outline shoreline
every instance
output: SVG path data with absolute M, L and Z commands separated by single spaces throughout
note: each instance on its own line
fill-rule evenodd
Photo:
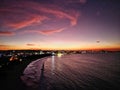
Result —
M 39 59 L 45 58 L 51 56 L 50 54 L 46 55 L 41 55 L 31 58 L 27 57 L 21 62 L 16 62 L 18 63 L 14 62 L 11 62 L 11 65 L 3 69 L 0 69 L 0 85 L 1 83 L 0 89 L 3 90 L 26 90 L 27 88 L 20 78 L 23 74 L 24 69 L 28 66 L 26 65 L 29 65 L 31 62 L 36 60 Z

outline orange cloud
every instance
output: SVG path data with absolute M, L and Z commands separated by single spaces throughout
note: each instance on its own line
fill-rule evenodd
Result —
M 4 31 L 0 31 L 0 36 L 11 36 L 16 34 L 14 32 Z
M 0 50 L 4 50 L 8 49 L 8 46 L 6 45 L 0 45 Z
M 0 50 L 7 50 L 11 48 L 12 47 L 14 46 L 8 45 L 0 45 Z
M 47 19 L 47 17 L 43 16 L 38 16 L 31 18 L 31 19 L 20 22 L 11 24 L 8 24 L 8 26 L 15 27 L 13 28 L 18 29 L 29 26 L 34 23 L 38 23 L 41 24 L 43 20 Z
M 36 30 L 24 31 L 26 32 L 35 33 L 39 33 L 45 35 L 50 35 L 56 33 L 62 32 L 65 28 L 60 28 L 62 29 L 49 30 Z
M 35 46 L 35 44 L 25 44 L 28 46 Z
M 9 45 L 7 45 L 0 45 L 0 47 L 5 47 Z
M 19 45 L 21 46 L 11 45 L 0 45 L 0 50 L 15 50 L 26 49 L 25 47 L 24 49 L 24 46 Z

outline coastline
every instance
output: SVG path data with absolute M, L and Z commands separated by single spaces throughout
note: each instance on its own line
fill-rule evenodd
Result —
M 27 58 L 24 59 L 24 61 L 17 63 L 19 62 L 15 63 L 17 62 L 11 62 L 11 66 L 10 64 L 7 68 L 1 69 L 0 70 L 0 89 L 3 90 L 26 90 L 26 86 L 23 82 L 20 77 L 24 74 L 23 73 L 24 69 L 28 66 L 27 65 L 33 61 L 38 60 L 36 59 L 40 59 L 50 56 L 50 54 L 46 54 L 48 55 L 40 55 L 34 58 L 25 57 Z

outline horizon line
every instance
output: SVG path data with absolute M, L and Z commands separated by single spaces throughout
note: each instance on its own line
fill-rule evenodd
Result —
M 15 51 L 20 50 L 41 50 L 46 51 L 44 50 L 53 51 L 61 50 L 62 52 L 62 50 L 69 51 L 84 51 L 82 50 L 91 51 L 103 51 L 101 50 L 108 51 L 120 51 L 120 48 L 103 48 L 99 49 L 0 49 L 0 51 L 4 51 L 17 50 Z

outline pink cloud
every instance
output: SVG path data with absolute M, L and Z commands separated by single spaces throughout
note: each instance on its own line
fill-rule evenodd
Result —
M 70 10 L 67 10 L 67 12 L 63 9 L 55 5 L 43 4 L 32 2 L 20 2 L 23 3 L 16 6 L 21 7 L 32 9 L 37 11 L 41 13 L 48 14 L 46 15 L 51 14 L 59 18 L 66 18 L 70 20 L 72 26 L 76 25 L 77 23 L 78 18 L 79 16 L 79 12 L 75 12 L 74 10 L 74 12 Z
M 56 33 L 62 32 L 65 28 L 60 28 L 62 29 L 49 30 L 34 30 L 26 31 L 24 32 L 31 33 L 37 33 L 45 35 L 50 35 Z
M 65 29 L 61 28 L 63 29 L 51 30 L 47 30 L 38 32 L 42 34 L 44 35 L 48 35 L 61 32 Z
M 20 1 L 16 2 L 11 2 L 11 4 L 7 5 L 5 6 L 7 7 L 1 8 L 0 9 L 0 18 L 2 22 L 3 27 L 6 27 L 11 29 L 12 30 L 16 30 L 26 27 L 30 26 L 34 26 L 43 24 L 43 21 L 52 20 L 56 20 L 57 18 L 57 20 L 61 19 L 66 20 L 66 19 L 70 22 L 70 26 L 75 26 L 77 24 L 78 18 L 80 14 L 80 13 L 76 11 L 67 10 L 63 9 L 65 8 L 59 7 L 56 5 L 49 4 L 45 4 L 37 3 L 29 1 Z M 39 33 L 46 35 L 55 33 L 59 32 L 59 30 L 44 30 L 46 31 L 39 31 Z M 12 35 L 15 33 L 11 32 L 11 36 Z M 4 35 L 8 35 L 7 33 L 5 34 L 4 32 Z M 50 17 L 53 16 L 53 18 Z M 63 30 L 60 30 L 60 32 L 61 31 Z M 38 31 L 33 31 L 36 32 Z
M 3 27 L 4 26 L 11 27 L 17 30 L 18 29 L 26 27 L 34 24 L 34 25 L 38 24 L 42 24 L 43 21 L 49 19 L 48 17 L 44 15 L 40 15 L 39 12 L 35 13 L 30 13 L 32 12 L 28 11 L 25 10 L 29 8 L 31 11 L 32 7 L 31 9 L 29 5 L 29 7 L 25 7 L 28 5 L 24 6 L 19 6 L 19 4 L 15 4 L 17 5 L 18 5 L 18 6 L 14 8 L 14 6 L 12 7 L 13 6 L 2 8 L 0 8 L 0 14 L 1 12 L 0 17 L 0 18 L 2 22 Z M 26 8 L 22 10 L 20 8 Z
M 12 36 L 16 34 L 14 32 L 4 31 L 0 31 L 0 36 Z
M 68 14 L 72 12 L 73 11 L 69 11 L 69 13 L 58 9 L 48 8 L 44 7 L 40 7 L 38 8 L 33 8 L 43 12 L 54 15 L 59 18 L 66 18 L 70 20 L 72 26 L 76 25 L 77 24 L 78 16 L 79 18 L 79 13 L 74 11 L 73 14 L 75 15 Z
M 25 20 L 21 22 L 9 24 L 7 25 L 16 29 L 18 29 L 29 26 L 35 23 L 37 23 L 41 24 L 43 20 L 44 22 L 44 20 L 48 18 L 44 16 L 38 16 L 34 17 L 29 19 L 30 20 Z

